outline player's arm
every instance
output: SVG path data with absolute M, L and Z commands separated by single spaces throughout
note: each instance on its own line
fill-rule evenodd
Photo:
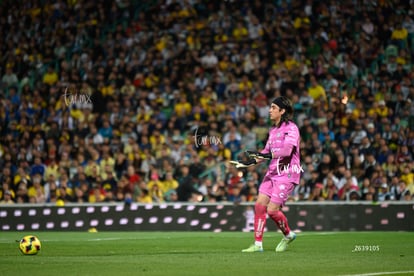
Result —
M 290 131 L 285 133 L 285 140 L 283 146 L 284 147 L 278 147 L 270 149 L 267 144 L 264 150 L 260 152 L 252 151 L 246 151 L 248 155 L 252 158 L 254 158 L 260 160 L 266 160 L 275 159 L 279 158 L 282 159 L 286 157 L 290 157 L 295 149 L 296 148 L 297 140 L 299 136 L 299 132 L 297 128 L 295 128 Z
M 263 152 L 251 151 L 247 150 L 246 152 L 249 156 L 249 157 L 260 160 L 268 160 L 273 158 L 272 153 L 270 152 Z
M 286 145 L 282 148 L 275 148 L 273 152 L 266 153 L 250 151 L 247 151 L 248 155 L 253 158 L 261 160 L 268 160 L 278 158 L 290 157 L 295 147 L 294 145 L 289 144 L 287 145 Z
M 251 158 L 254 158 L 256 161 L 256 163 L 263 162 L 261 161 L 272 159 L 272 155 L 269 141 L 268 139 L 265 146 L 261 151 L 254 151 L 246 150 L 246 154 Z
M 278 159 L 276 158 L 282 159 L 286 157 L 290 157 L 295 149 L 296 147 L 295 145 L 291 144 L 286 144 L 281 148 L 275 148 L 275 149 L 272 153 L 272 158 Z

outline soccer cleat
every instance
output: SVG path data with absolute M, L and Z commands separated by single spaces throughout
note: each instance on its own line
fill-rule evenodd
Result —
M 279 244 L 277 246 L 275 250 L 277 252 L 281 252 L 285 251 L 290 243 L 295 240 L 296 236 L 296 234 L 292 231 L 290 231 L 290 232 L 287 236 L 283 237 Z
M 248 248 L 241 251 L 246 253 L 256 252 L 263 252 L 263 248 L 262 246 L 258 246 L 254 244 L 252 245 Z

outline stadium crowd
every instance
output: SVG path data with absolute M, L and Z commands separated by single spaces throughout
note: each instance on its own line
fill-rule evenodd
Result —
M 0 55 L 0 204 L 15 203 L 116 202 L 139 203 L 186 201 L 231 202 L 254 201 L 265 167 L 256 167 L 241 171 L 228 164 L 229 160 L 243 158 L 243 150 L 263 147 L 268 129 L 268 107 L 272 99 L 280 95 L 289 96 L 294 104 L 296 121 L 301 130 L 303 171 L 302 179 L 291 199 L 295 201 L 344 200 L 382 201 L 389 200 L 413 200 L 414 190 L 414 1 L 383 0 L 379 1 L 294 1 L 284 0 L 264 1 L 242 0 L 214 1 L 192 0 L 138 1 L 119 0 L 115 1 L 47 0 L 18 1 L 4 0 L 0 2 L 0 35 L 3 39 Z

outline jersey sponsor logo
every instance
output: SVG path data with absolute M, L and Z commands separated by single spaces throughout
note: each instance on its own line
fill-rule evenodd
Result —
M 288 195 L 284 192 L 281 192 L 277 194 L 272 194 L 272 197 L 277 198 L 285 199 L 287 196 Z
M 268 142 L 268 145 L 273 146 L 271 145 L 280 144 L 282 143 L 282 140 L 280 139 L 273 139 L 273 140 Z

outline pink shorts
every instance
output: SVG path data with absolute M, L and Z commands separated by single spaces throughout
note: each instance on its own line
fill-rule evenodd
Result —
M 270 197 L 270 201 L 281 206 L 285 205 L 286 202 L 289 196 L 293 191 L 295 187 L 296 184 L 291 182 L 285 183 L 281 183 L 276 180 L 269 177 L 265 177 L 262 182 L 259 188 L 259 193 L 264 194 Z

